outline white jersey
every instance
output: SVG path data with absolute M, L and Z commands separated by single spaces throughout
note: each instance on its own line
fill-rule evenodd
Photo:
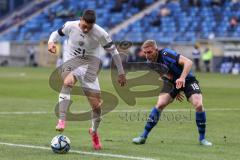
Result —
M 64 48 L 64 54 L 63 52 L 65 58 L 64 62 L 65 62 L 77 56 L 92 55 L 98 58 L 100 58 L 100 49 L 108 44 L 112 41 L 107 32 L 102 28 L 96 24 L 93 25 L 93 27 L 87 34 L 83 33 L 79 26 L 80 20 L 76 20 L 78 21 L 70 21 L 66 22 L 62 29 L 62 31 L 67 37 L 67 41 L 66 48 Z
M 96 24 L 93 25 L 93 27 L 87 34 L 83 33 L 79 25 L 80 24 L 80 20 L 76 20 L 78 21 L 70 21 L 66 22 L 62 28 L 57 31 L 52 32 L 49 39 L 49 43 L 52 42 L 56 42 L 59 40 L 60 36 L 67 36 L 67 40 L 66 44 L 64 48 L 63 54 L 64 60 L 63 58 L 64 63 L 70 60 L 76 60 L 77 62 L 77 66 L 80 63 L 81 67 L 85 67 L 90 66 L 92 71 L 96 72 L 99 68 L 100 60 L 100 54 L 102 50 L 102 47 L 110 53 L 111 53 L 114 62 L 117 67 L 118 73 L 119 74 L 124 74 L 124 71 L 122 65 L 121 59 L 117 50 L 112 40 L 106 31 L 102 28 Z M 97 58 L 97 60 L 93 58 L 92 57 L 92 56 Z M 91 56 L 86 56 L 89 55 Z

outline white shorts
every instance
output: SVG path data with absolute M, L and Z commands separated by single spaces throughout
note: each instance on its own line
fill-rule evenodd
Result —
M 76 80 L 79 80 L 81 84 L 81 87 L 85 90 L 90 90 L 88 91 L 99 93 L 100 91 L 100 87 L 97 75 L 97 73 L 93 72 L 92 74 L 90 69 L 88 72 L 87 68 L 81 67 L 79 67 L 77 68 L 72 71 L 73 75 L 78 79 Z

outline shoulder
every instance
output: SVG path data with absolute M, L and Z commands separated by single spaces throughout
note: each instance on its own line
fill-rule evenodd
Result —
M 168 48 L 163 48 L 163 49 L 159 51 L 161 55 L 163 58 L 164 59 L 169 60 L 167 61 L 175 62 L 179 60 L 180 54 L 178 54 L 175 50 Z
M 178 56 L 181 54 L 178 54 L 175 50 L 168 48 L 163 48 L 160 53 L 164 56 L 169 56 L 170 57 L 174 56 Z
M 78 26 L 80 21 L 78 20 L 76 21 L 68 21 L 64 24 L 64 28 L 65 26 L 68 27 L 74 27 Z
M 172 53 L 176 54 L 178 53 L 174 50 L 169 48 L 163 48 L 161 51 L 161 53 L 165 54 L 164 53 L 166 54 L 167 53 L 174 54 Z
M 158 50 L 158 54 L 164 54 L 162 53 L 166 50 L 164 50 L 165 48 Z
M 108 34 L 103 28 L 96 24 L 94 24 L 93 29 L 93 34 L 100 37 L 104 36 L 108 36 Z

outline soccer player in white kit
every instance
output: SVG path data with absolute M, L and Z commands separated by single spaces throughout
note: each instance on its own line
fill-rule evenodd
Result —
M 118 71 L 118 81 L 121 86 L 124 86 L 126 83 L 126 79 L 120 56 L 114 44 L 106 31 L 95 23 L 96 19 L 96 15 L 94 10 L 88 10 L 90 9 L 84 11 L 82 17 L 80 17 L 80 20 L 74 21 L 70 21 L 66 22 L 64 26 L 51 34 L 48 43 L 48 51 L 53 54 L 57 53 L 56 52 L 56 47 L 55 43 L 63 36 L 67 36 L 67 47 L 63 53 L 66 58 L 64 62 L 68 61 L 63 68 L 61 73 L 63 80 L 63 85 L 61 91 L 59 95 L 59 119 L 55 130 L 63 131 L 65 127 L 66 115 L 70 100 L 70 95 L 72 88 L 78 79 L 81 82 L 82 88 L 92 108 L 92 126 L 89 130 L 89 132 L 92 137 L 92 144 L 94 149 L 97 150 L 101 149 L 102 147 L 99 136 L 97 132 L 101 119 L 101 107 L 102 101 L 100 95 L 100 88 L 97 76 L 99 69 L 100 65 L 99 50 L 102 46 L 104 49 L 112 54 L 113 59 Z M 76 68 L 76 63 L 82 63 L 77 66 Z M 70 62 L 74 62 L 74 64 L 68 63 Z

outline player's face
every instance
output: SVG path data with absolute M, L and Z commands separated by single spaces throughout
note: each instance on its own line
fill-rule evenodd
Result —
M 155 61 L 157 54 L 157 48 L 156 48 L 153 46 L 148 46 L 150 47 L 143 48 L 143 51 L 146 57 L 146 59 L 150 60 L 151 61 Z
M 83 33 L 87 34 L 93 27 L 94 24 L 92 23 L 87 23 L 85 20 L 81 19 L 80 24 L 81 25 L 79 25 Z

